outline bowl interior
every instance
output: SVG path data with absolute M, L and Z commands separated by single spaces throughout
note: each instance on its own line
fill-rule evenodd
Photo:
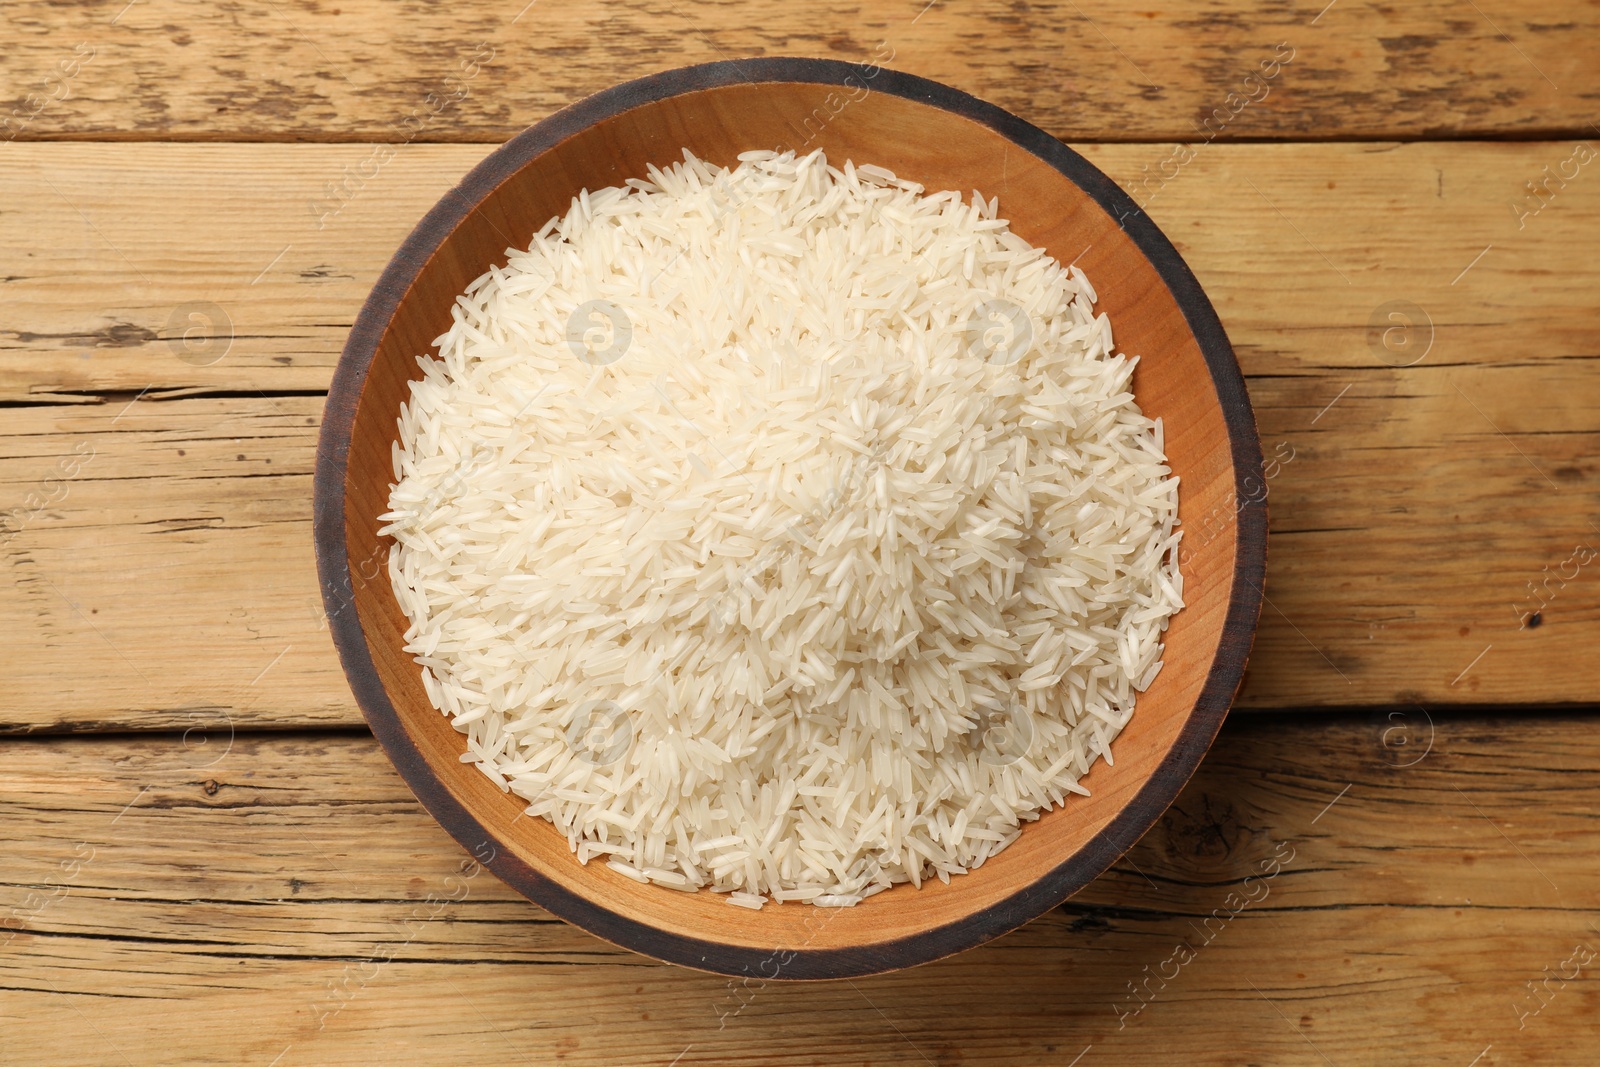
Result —
M 468 848 L 492 848 L 508 881 L 568 917 L 618 941 L 630 924 L 697 941 L 759 951 L 855 949 L 858 974 L 896 964 L 889 954 L 874 968 L 873 951 L 965 926 L 964 945 L 998 934 L 1059 901 L 1110 863 L 1117 850 L 1079 856 L 1124 810 L 1151 802 L 1136 796 L 1157 771 L 1181 776 L 1119 846 L 1124 847 L 1156 817 L 1208 744 L 1215 727 L 1180 740 L 1220 649 L 1235 581 L 1237 528 L 1231 521 L 1186 548 L 1183 566 L 1187 607 L 1173 619 L 1166 641 L 1165 667 L 1114 746 L 1115 765 L 1098 764 L 1084 781 L 1093 792 L 1027 826 L 1017 842 L 972 874 L 918 889 L 901 885 L 848 910 L 773 904 L 758 912 L 732 907 L 718 894 L 687 894 L 631 882 L 596 861 L 581 867 L 555 829 L 542 819 L 519 818 L 523 803 L 459 760 L 464 741 L 426 698 L 417 668 L 401 648 L 407 623 L 389 587 L 377 517 L 386 507 L 398 411 L 421 354 L 448 328 L 453 298 L 512 246 L 525 247 L 533 233 L 583 188 L 601 188 L 674 162 L 684 146 L 713 163 L 733 165 L 739 152 L 759 148 L 824 149 L 833 162 L 875 163 L 936 190 L 953 189 L 999 197 L 1001 214 L 1022 237 L 1086 271 L 1112 320 L 1118 350 L 1142 356 L 1133 383 L 1144 412 L 1164 419 L 1170 464 L 1181 478 L 1180 516 L 1192 529 L 1200 517 L 1233 511 L 1236 473 L 1227 420 L 1204 355 L 1178 302 L 1152 263 L 1111 215 L 1072 180 L 996 128 L 930 101 L 908 98 L 859 70 L 854 85 L 764 80 L 694 88 L 658 99 L 623 99 L 597 121 L 568 130 L 516 166 L 466 184 L 450 196 L 480 198 L 419 269 L 379 336 L 354 414 L 343 486 L 345 548 L 364 645 L 411 750 L 403 754 L 379 731 L 420 796 Z M 658 951 L 692 966 L 725 969 L 715 961 Z M 419 777 L 436 779 L 434 799 L 419 787 Z M 470 813 L 470 821 L 443 817 L 441 807 Z M 623 918 L 622 927 L 592 919 L 596 913 Z M 1022 909 L 995 907 L 1022 894 Z M 944 954 L 931 940 L 922 959 Z M 1054 870 L 1051 889 L 1034 884 Z

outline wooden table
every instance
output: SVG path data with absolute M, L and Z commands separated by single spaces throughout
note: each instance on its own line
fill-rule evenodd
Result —
M 1591 716 L 1600 684 L 1600 300 L 1597 7 L 1577 0 L 1255 3 L 1178 0 L 1153 10 L 1073 3 L 756 4 L 750 0 L 515 0 L 447 10 L 367 1 L 17 0 L 0 13 L 7 144 L 0 144 L 0 658 L 10 679 L 0 725 L 0 1064 L 732 1063 L 1589 1064 L 1600 1058 L 1600 739 Z M 735 983 L 650 962 L 567 927 L 486 876 L 454 879 L 464 855 L 415 802 L 362 726 L 325 632 L 311 556 L 309 483 L 324 388 L 356 309 L 386 259 L 426 208 L 493 145 L 566 103 L 620 80 L 673 66 L 757 53 L 870 58 L 972 91 L 1060 135 L 1134 192 L 1179 247 L 1216 303 L 1248 378 L 1272 475 L 1269 597 L 1238 709 L 1188 791 L 1112 872 L 1048 916 L 977 951 L 908 972 L 836 985 Z M 1268 855 L 1285 859 L 1277 878 L 1244 883 Z M 1277 75 L 1246 88 L 1245 76 L 1273 59 Z

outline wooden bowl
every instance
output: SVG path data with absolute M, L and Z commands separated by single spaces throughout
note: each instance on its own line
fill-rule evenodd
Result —
M 1213 308 L 1172 246 L 1128 196 L 1090 164 L 1039 128 L 944 85 L 880 68 L 817 60 L 763 59 L 722 62 L 672 71 L 617 86 L 555 114 L 491 154 L 429 212 L 391 260 L 358 317 L 333 379 L 320 439 L 315 490 L 315 539 L 327 613 L 352 689 L 375 735 L 424 805 L 464 847 L 513 887 L 555 914 L 620 946 L 692 968 L 765 980 L 861 976 L 922 963 L 983 943 L 1044 913 L 1104 871 L 1154 823 L 1193 772 L 1221 724 L 1244 668 L 1259 610 L 1266 532 L 1259 443 L 1240 371 Z M 597 862 L 581 866 L 547 820 L 519 817 L 525 804 L 460 759 L 465 741 L 430 704 L 402 636 L 408 624 L 391 590 L 377 516 L 386 510 L 397 415 L 420 354 L 449 326 L 452 301 L 511 246 L 522 247 L 583 188 L 599 189 L 678 160 L 684 146 L 713 163 L 732 166 L 741 150 L 821 146 L 833 162 L 876 163 L 928 187 L 996 195 L 1016 234 L 1087 271 L 1112 321 L 1120 350 L 1142 355 L 1133 384 L 1144 413 L 1164 419 L 1170 465 L 1181 478 L 1180 517 L 1191 532 L 1182 560 L 1187 607 L 1171 621 L 1163 670 L 1114 746 L 1115 766 L 1099 763 L 1085 779 L 1093 794 L 1046 814 L 976 872 L 917 889 L 903 884 L 846 910 L 770 904 L 759 912 L 733 907 L 718 893 L 689 894 L 633 882 Z

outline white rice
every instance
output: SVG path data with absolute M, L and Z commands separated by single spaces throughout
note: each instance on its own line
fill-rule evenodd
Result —
M 589 192 L 466 290 L 402 412 L 388 522 L 390 572 L 428 695 L 467 738 L 464 758 L 565 833 L 578 858 L 669 889 L 727 891 L 730 904 L 758 909 L 766 900 L 847 907 L 895 883 L 964 874 L 1016 840 L 1022 824 L 1078 793 L 1160 668 L 1161 634 L 1182 601 L 1176 558 L 1177 479 L 1165 464 L 1161 425 L 1143 416 L 1129 388 L 1135 359 L 1117 353 L 1088 279 L 1011 234 L 994 201 L 924 191 L 877 168 L 831 167 L 822 156 L 748 152 L 731 172 L 684 154 L 686 161 L 621 187 Z

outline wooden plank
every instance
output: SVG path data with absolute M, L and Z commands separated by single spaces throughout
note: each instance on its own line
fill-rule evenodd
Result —
M 7 484 L 7 499 L 47 501 L 44 511 L 12 513 L 14 536 L 3 547 L 8 572 L 4 662 L 17 671 L 17 693 L 31 696 L 6 701 L 8 722 L 87 731 L 122 726 L 178 730 L 231 723 L 245 730 L 282 724 L 346 725 L 359 721 L 326 631 L 311 544 L 311 476 L 322 398 L 249 396 L 224 399 L 119 403 L 120 413 L 66 406 L 8 410 L 5 469 L 29 471 L 29 483 Z
M 594 1064 L 1011 1063 L 1171 1063 L 1171 1048 L 1185 1048 L 1185 1063 L 1583 1063 L 1600 999 L 1600 894 L 1591 874 L 1600 791 L 1600 744 L 1573 719 L 1532 714 L 1429 719 L 1411 716 L 1258 717 L 1231 723 L 1181 799 L 1129 856 L 1062 909 L 986 947 L 915 970 L 851 983 L 802 986 L 730 981 L 661 965 L 604 944 L 520 900 L 470 861 L 414 803 L 369 737 L 345 734 L 208 737 L 206 746 L 167 738 L 30 739 L 0 752 L 0 805 L 7 862 L 0 892 L 0 1002 L 8 1063 L 335 1064 L 462 1061 Z
M 1594 372 L 1598 266 L 1575 235 L 1600 233 L 1600 185 L 1578 177 L 1520 226 L 1509 204 L 1521 181 L 1569 158 L 1570 145 L 1218 145 L 1199 153 L 1163 188 L 1144 191 L 1137 180 L 1171 150 L 1163 146 L 1099 146 L 1090 155 L 1142 194 L 1215 300 L 1249 379 L 1266 453 L 1281 460 L 1269 484 L 1273 534 L 1265 615 L 1240 703 L 1251 706 L 1593 701 L 1592 639 L 1600 612 L 1600 574 L 1575 547 L 1600 547 L 1600 379 Z M 0 421 L 0 511 L 11 510 L 3 553 L 13 580 L 0 587 L 0 659 L 29 695 L 0 707 L 0 729 L 184 728 L 206 708 L 254 726 L 358 722 L 318 613 L 307 507 L 321 391 L 365 291 L 416 217 L 485 150 L 421 145 L 400 154 L 376 184 L 319 231 L 305 209 L 322 177 L 359 158 L 360 146 L 13 145 L 0 191 L 33 211 L 0 213 L 0 277 L 4 277 L 0 400 L 13 403 Z M 1414 367 L 1371 327 L 1395 300 L 1411 301 L 1430 318 L 1408 336 L 1432 346 Z M 235 337 L 225 352 L 176 340 L 191 310 L 223 308 Z M 64 460 L 79 474 L 37 496 Z M 95 448 L 91 463 L 72 464 L 73 449 Z M 1523 623 L 1543 604 L 1539 628 Z
M 679 3 L 662 0 L 606 0 L 570 5 L 501 0 L 485 7 L 394 11 L 377 0 L 341 0 L 337 5 L 247 0 L 220 8 L 193 0 L 106 0 L 71 6 L 26 0 L 7 7 L 8 47 L 0 67 L 10 97 L 8 134 L 24 138 L 499 141 L 578 98 L 628 79 L 683 65 L 756 55 L 802 55 L 881 63 L 951 84 L 1011 109 L 1066 140 L 1165 140 L 1194 137 L 1198 124 L 1222 107 L 1222 138 L 1401 138 L 1496 135 L 1587 136 L 1600 74 L 1582 46 L 1600 31 L 1600 13 L 1578 0 L 1472 7 L 1434 0 L 1398 7 L 1358 0 L 1290 6 L 1263 1 L 1225 7 L 1210 0 L 1181 0 L 1155 9 L 1067 1 L 873 4 L 832 0 L 774 8 L 755 0 Z M 1293 58 L 1271 82 L 1247 84 L 1244 78 L 1279 55 Z M 1254 95 L 1255 104 L 1230 104 L 1229 93 Z
M 0 184 L 6 196 L 25 197 L 29 210 L 0 214 L 0 259 L 5 322 L 0 325 L 0 400 L 100 400 L 103 393 L 142 393 L 160 395 L 180 390 L 323 391 L 357 309 L 388 258 L 425 211 L 488 151 L 482 147 L 416 145 L 402 151 L 335 215 L 313 208 L 323 184 L 366 160 L 367 146 L 16 145 L 9 146 Z

